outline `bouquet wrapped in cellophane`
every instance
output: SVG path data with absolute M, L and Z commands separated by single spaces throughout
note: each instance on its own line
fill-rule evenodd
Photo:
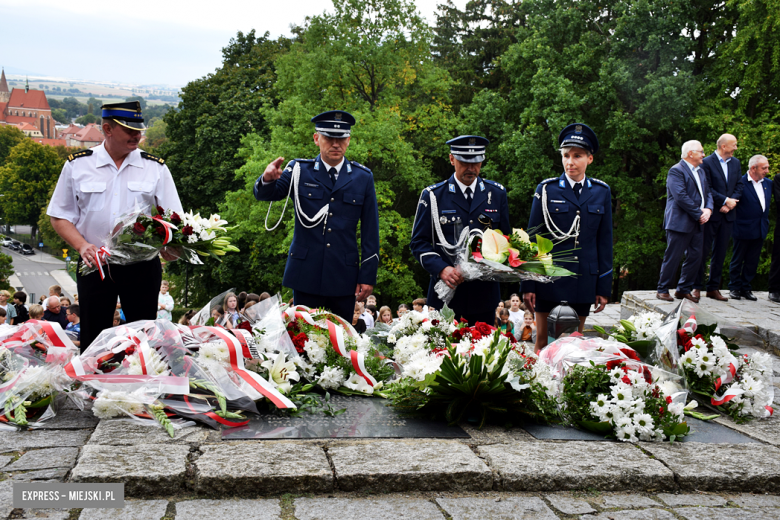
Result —
M 10 326 L 3 329 L 0 345 L 0 423 L 14 428 L 34 426 L 57 415 L 56 402 L 59 394 L 74 389 L 78 385 L 66 373 L 63 366 L 79 351 L 64 333 L 58 323 L 30 320 L 19 326 Z
M 182 259 L 194 264 L 203 264 L 199 257 L 213 257 L 219 259 L 227 253 L 240 251 L 231 244 L 227 233 L 231 228 L 224 227 L 229 223 L 215 213 L 205 220 L 198 214 L 186 212 L 180 215 L 171 210 L 157 206 L 150 209 L 137 207 L 118 218 L 112 231 L 105 239 L 92 261 L 94 267 L 88 267 L 83 261 L 80 268 L 80 274 L 85 275 L 98 270 L 104 279 L 103 264 L 126 265 L 150 260 L 154 258 L 164 249 L 169 258 Z
M 455 267 L 459 269 L 465 281 L 479 280 L 483 281 L 516 282 L 524 280 L 531 280 L 543 283 L 549 283 L 559 277 L 575 275 L 570 271 L 553 263 L 553 243 L 539 234 L 535 236 L 536 242 L 532 242 L 527 233 L 521 229 L 514 229 L 511 235 L 503 235 L 500 230 L 483 230 L 465 228 L 456 244 L 439 244 L 451 259 Z M 441 280 L 435 285 L 435 290 L 440 299 L 446 303 L 450 303 L 456 291 Z M 557 261 L 567 261 L 563 257 Z

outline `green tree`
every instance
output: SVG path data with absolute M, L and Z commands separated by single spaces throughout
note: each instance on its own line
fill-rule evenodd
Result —
M 15 126 L 4 125 L 0 125 L 0 167 L 4 164 L 12 149 L 18 144 L 26 139 L 24 133 Z
M 0 192 L 3 196 L 3 208 L 6 221 L 13 224 L 26 224 L 32 227 L 32 236 L 36 235 L 41 208 L 45 206 L 48 200 L 44 194 L 48 194 L 56 183 L 64 162 L 53 148 L 26 139 L 12 149 L 5 163 L 0 169 Z
M 75 124 L 84 125 L 92 123 L 97 123 L 101 121 L 101 117 L 91 113 L 88 113 L 80 117 L 75 120 Z
M 13 293 L 14 289 L 9 282 L 10 276 L 14 275 L 13 261 L 12 256 L 0 253 L 0 290 L 9 290 Z
M 52 108 L 52 117 L 58 122 L 64 124 L 70 124 L 71 120 L 69 118 L 65 109 L 59 108 Z
M 167 125 L 164 120 L 158 119 L 152 126 L 148 127 L 144 134 L 146 138 L 144 145 L 149 147 L 158 148 L 167 141 L 166 132 Z

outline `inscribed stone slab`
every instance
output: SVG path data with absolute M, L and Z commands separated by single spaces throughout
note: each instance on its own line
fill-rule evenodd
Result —
M 442 440 L 388 440 L 345 444 L 339 443 L 330 446 L 328 451 L 334 466 L 339 489 L 346 491 L 371 490 L 380 492 L 437 490 L 446 491 L 469 490 L 490 490 L 492 486 L 492 473 L 482 460 L 473 453 L 467 446 L 456 441 Z
M 234 520 L 241 519 L 264 520 L 279 520 L 281 516 L 281 509 L 278 499 L 266 499 L 262 500 L 190 500 L 179 502 L 175 504 L 177 518 L 181 518 L 189 520 Z
M 159 520 L 165 515 L 168 502 L 167 500 L 126 500 L 124 508 L 120 509 L 96 508 L 83 509 L 78 520 Z
M 556 520 L 558 516 L 538 497 L 509 497 L 498 500 L 490 498 L 457 498 L 453 499 L 437 498 L 437 503 L 455 520 L 482 520 L 488 518 L 492 520 L 513 520 L 517 519 L 530 520 Z
M 654 491 L 675 489 L 674 474 L 660 462 L 649 458 L 634 446 L 620 443 L 604 442 L 572 441 L 568 442 L 532 442 L 478 447 L 479 452 L 497 474 L 499 489 L 510 491 L 554 491 L 592 488 L 602 491 Z
M 697 443 L 684 443 L 671 445 L 667 443 L 641 443 L 642 448 L 649 452 L 668 466 L 674 473 L 681 488 L 690 490 L 717 491 L 739 491 L 780 492 L 780 448 L 758 444 L 722 444 L 718 445 Z
M 714 421 L 719 424 L 763 442 L 777 446 L 780 446 L 780 414 L 775 414 L 769 418 L 757 419 L 744 424 L 737 424 L 728 417 L 720 417 Z M 776 391 L 775 394 L 780 396 L 780 391 Z
M 663 493 L 658 495 L 658 498 L 663 501 L 666 505 L 674 507 L 685 506 L 726 506 L 727 500 L 720 496 L 707 494 L 669 494 Z
M 301 417 L 288 417 L 271 414 L 263 414 L 258 418 L 251 418 L 249 425 L 223 430 L 223 440 L 260 439 L 351 438 L 466 438 L 470 436 L 458 426 L 448 426 L 446 422 L 411 416 L 386 405 L 388 401 L 384 399 L 353 396 L 333 396 L 330 400 L 331 405 L 335 410 L 345 409 L 346 411 L 334 417 L 322 415 L 308 415 Z
M 554 507 L 563 513 L 568 515 L 581 514 L 588 514 L 596 511 L 586 502 L 566 495 L 556 494 L 548 494 L 545 497 Z
M 432 502 L 426 500 L 391 497 L 380 499 L 338 498 L 300 498 L 295 500 L 295 518 L 301 520 L 444 520 L 444 516 Z
M 685 508 L 678 508 L 674 510 L 679 516 L 688 520 L 776 520 L 780 515 L 780 510 L 764 509 L 748 509 L 726 508 L 702 508 L 689 507 Z
M 206 445 L 201 447 L 202 455 L 194 462 L 197 469 L 196 484 L 198 492 L 203 495 L 254 497 L 271 493 L 282 493 L 294 490 L 299 493 L 332 491 L 334 483 L 333 473 L 324 452 L 320 447 L 310 444 L 281 441 L 246 442 L 229 445 Z
M 133 446 L 114 446 L 88 445 L 83 448 L 81 456 L 70 477 L 71 482 L 103 482 L 108 483 L 121 482 L 125 484 L 125 496 L 157 496 L 161 494 L 174 494 L 182 490 L 185 484 L 186 463 L 189 452 L 189 446 L 140 444 Z
M 124 445 L 128 446 L 142 444 L 167 444 L 198 445 L 206 440 L 209 430 L 202 426 L 194 426 L 175 430 L 175 434 L 172 439 L 165 430 L 154 425 L 140 424 L 132 420 L 118 419 L 100 420 L 100 422 L 89 440 L 89 445 Z
M 79 449 L 74 447 L 67 447 L 63 448 L 52 448 L 28 451 L 16 461 L 3 470 L 7 471 L 38 470 L 53 468 L 70 468 L 75 464 Z
M 91 432 L 86 430 L 74 430 L 58 431 L 34 430 L 32 431 L 0 431 L 0 453 L 4 453 L 37 448 L 46 448 L 75 446 L 79 447 L 85 444 Z

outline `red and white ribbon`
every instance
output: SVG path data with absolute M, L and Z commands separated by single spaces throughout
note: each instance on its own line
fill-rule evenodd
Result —
M 684 329 L 688 332 L 690 336 L 694 336 L 693 335 L 697 328 L 697 322 L 695 316 L 696 315 L 691 315 L 691 317 L 684 323 L 683 328 Z
M 153 219 L 162 225 L 164 229 L 164 236 L 163 245 L 167 244 L 172 240 L 173 236 L 173 230 L 179 229 L 174 225 L 165 221 L 160 215 L 158 215 L 153 217 Z
M 743 394 L 745 391 L 735 385 L 728 389 L 723 395 L 719 397 L 713 396 L 711 399 L 711 404 L 715 406 L 720 406 L 730 401 L 736 397 Z
M 733 358 L 733 356 L 730 356 L 732 360 L 729 364 L 728 370 L 724 377 L 718 377 L 715 382 L 715 391 L 719 390 L 722 385 L 728 384 L 733 381 L 736 375 L 737 370 L 735 365 L 736 359 Z
M 243 359 L 243 348 L 238 337 L 234 336 L 225 330 L 214 327 L 200 327 L 208 330 L 215 336 L 224 341 L 227 345 L 230 357 L 230 365 L 234 372 L 253 388 L 272 402 L 277 408 L 284 409 L 291 408 L 295 410 L 296 406 L 270 383 L 258 374 L 254 372 L 245 370 Z
M 95 252 L 94 257 L 95 264 L 99 272 L 102 281 L 106 278 L 103 270 L 103 264 L 108 265 L 108 261 L 107 257 L 112 255 L 105 247 L 101 247 Z
M 334 349 L 340 356 L 349 358 L 356 373 L 365 380 L 367 384 L 373 387 L 377 385 L 377 381 L 368 371 L 365 366 L 365 355 L 354 350 L 348 351 L 345 343 L 343 331 L 345 329 L 350 336 L 354 336 L 358 334 L 342 317 L 332 314 L 315 312 L 315 316 L 321 317 L 326 322 L 329 338 Z M 299 305 L 285 310 L 285 314 L 290 318 L 302 319 L 311 325 L 318 327 L 311 316 L 312 310 L 305 306 Z M 343 329 L 339 327 L 327 318 L 332 318 L 339 322 Z
M 80 357 L 76 357 L 65 366 L 65 371 L 72 379 L 84 382 L 97 382 L 101 388 L 112 389 L 126 389 L 127 385 L 136 386 L 147 386 L 155 385 L 160 393 L 183 395 L 189 395 L 189 379 L 186 377 L 157 375 L 159 376 L 141 375 L 111 374 L 87 374 Z

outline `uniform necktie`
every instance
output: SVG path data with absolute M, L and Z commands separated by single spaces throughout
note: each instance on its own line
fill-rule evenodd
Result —
M 469 201 L 469 204 L 472 200 L 472 191 L 471 187 L 467 187 L 465 191 L 465 196 L 468 203 Z
M 578 183 L 580 182 L 574 184 L 574 191 L 577 198 L 579 200 L 582 187 L 582 183 Z
M 335 188 L 336 180 L 336 173 L 337 173 L 335 168 L 330 168 L 329 170 L 329 174 L 332 182 L 332 186 L 334 186 Z

